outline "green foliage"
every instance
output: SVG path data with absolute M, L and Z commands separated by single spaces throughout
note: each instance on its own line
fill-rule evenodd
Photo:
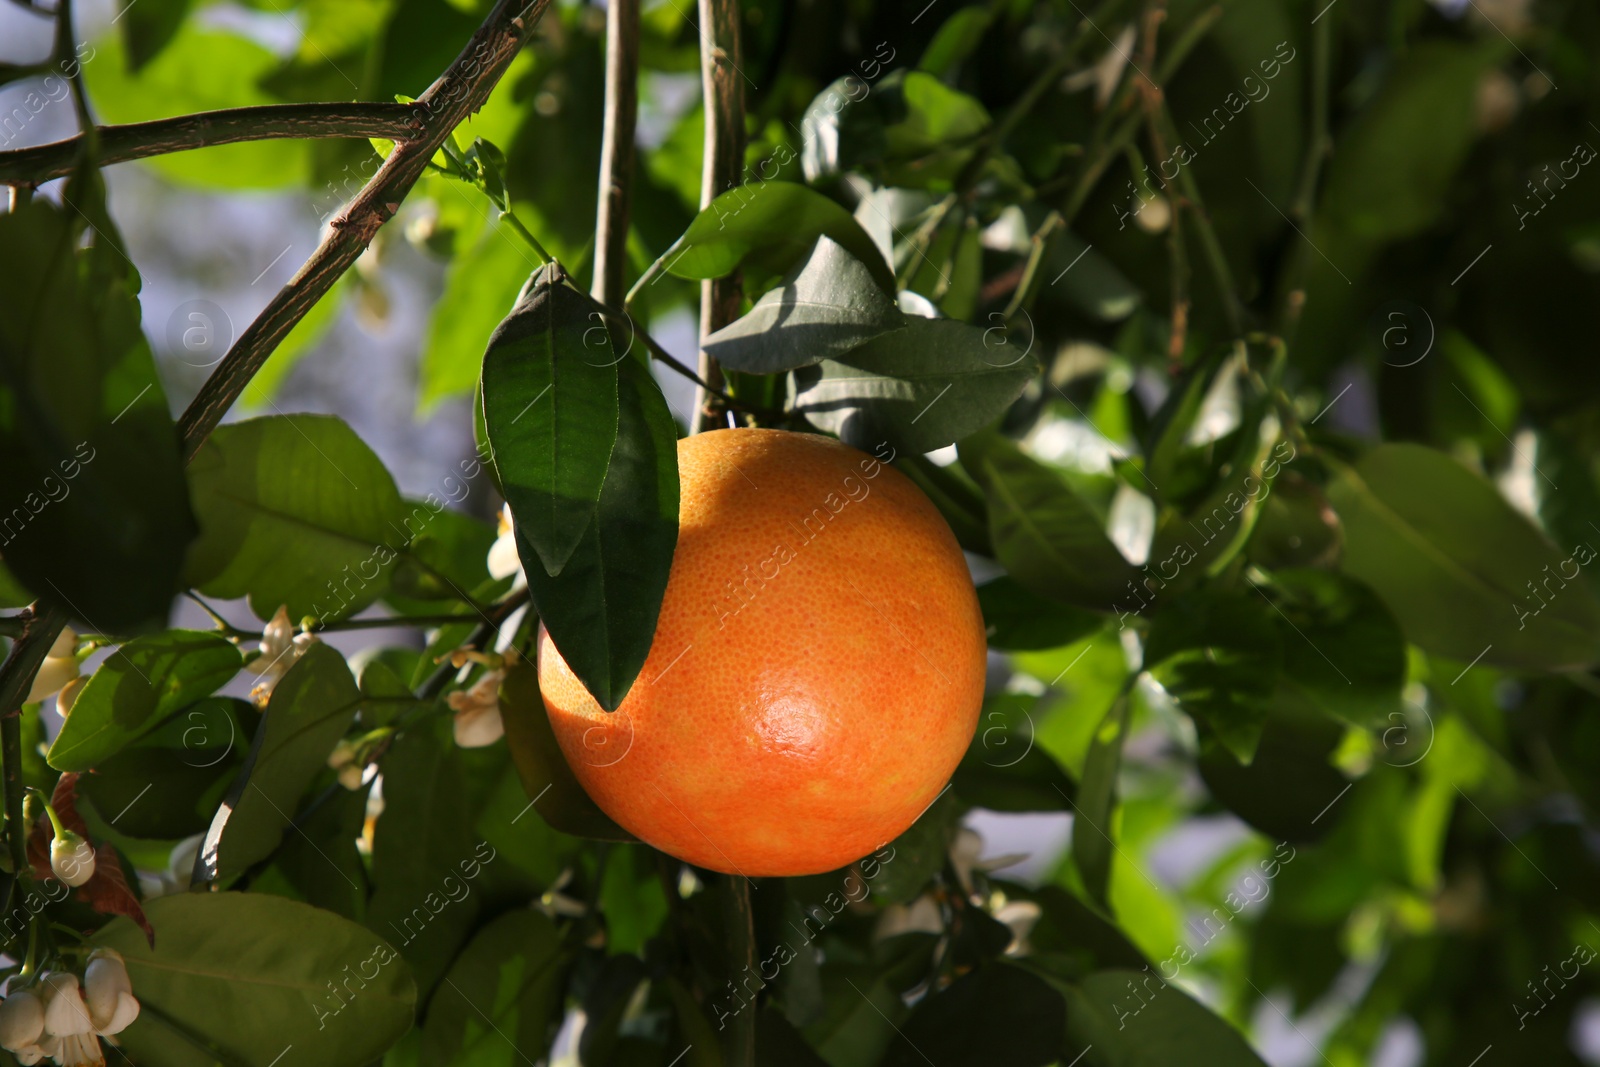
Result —
M 238 648 L 217 634 L 192 631 L 171 631 L 160 635 L 136 638 L 118 650 L 96 670 L 73 706 L 73 712 L 51 746 L 48 760 L 59 770 L 82 771 L 94 768 L 158 725 L 177 710 L 208 696 L 238 673 L 242 663 Z
M 286 415 L 257 418 L 222 427 L 209 439 L 190 466 L 191 490 L 203 532 L 187 559 L 185 577 L 203 592 L 220 597 L 248 597 L 256 616 L 265 619 L 285 605 L 292 621 L 310 614 L 325 622 L 341 618 L 373 602 L 384 593 L 398 546 L 409 540 L 408 511 L 386 467 L 341 419 L 326 416 Z
M 307 905 L 263 894 L 177 894 L 150 903 L 147 914 L 164 933 L 153 949 L 135 925 L 122 919 L 108 926 L 95 941 L 122 954 L 143 1005 L 139 1020 L 120 1036 L 129 1054 L 152 1063 L 190 1062 L 196 1055 L 256 1067 L 267 1067 L 288 1048 L 299 1046 L 310 1061 L 328 1065 L 366 1062 L 380 1055 L 409 1027 L 418 994 L 410 973 L 393 948 L 358 925 Z M 285 942 L 298 946 L 295 953 L 282 952 Z
M 1427 1064 L 1572 1063 L 1600 984 L 1591 967 L 1600 902 L 1592 845 L 1600 722 L 1600 416 L 1587 385 L 1600 271 L 1591 104 L 1600 30 L 1583 5 L 1201 3 L 887 8 L 740 0 L 737 70 L 746 106 L 742 178 L 703 207 L 700 17 L 672 3 L 641 12 L 639 133 L 628 185 L 627 308 L 590 299 L 607 47 L 601 7 L 553 4 L 480 109 L 449 135 L 403 203 L 331 227 L 375 248 L 291 327 L 189 464 L 169 400 L 195 388 L 164 375 L 140 318 L 140 276 L 183 245 L 184 226 L 159 216 L 124 243 L 94 162 L 125 131 L 101 130 L 60 185 L 18 182 L 0 239 L 0 606 L 60 608 L 76 631 L 39 674 L 67 690 L 30 693 L 0 740 L 6 773 L 87 829 L 103 873 L 70 897 L 19 879 L 1 947 L 13 996 L 21 962 L 82 973 L 76 934 L 123 953 L 142 1012 L 111 1056 L 138 1065 L 600 1063 L 642 1067 L 750 1067 L 787 1067 L 1256 1065 L 1315 1055 L 1333 1067 L 1376 1061 L 1398 1026 L 1416 1025 Z M 751 884 L 686 867 L 617 827 L 583 791 L 544 712 L 534 651 L 541 626 L 603 708 L 620 706 L 649 654 L 678 534 L 677 425 L 650 370 L 674 318 L 693 308 L 701 280 L 738 276 L 743 295 L 704 342 L 736 423 L 825 433 L 885 456 L 926 493 L 971 559 L 992 661 L 976 732 L 946 788 L 902 835 L 841 871 Z M 110 125 L 261 104 L 413 101 L 458 57 L 488 6 L 457 0 L 293 0 L 232 10 L 181 0 L 140 0 L 62 61 L 0 70 L 14 100 L 0 161 L 25 178 L 40 107 L 69 112 L 71 66 L 82 68 L 92 119 Z M 471 435 L 470 499 L 404 498 L 383 459 L 336 416 L 276 412 L 288 375 L 364 327 L 341 313 L 376 292 L 412 293 L 440 288 L 418 331 L 417 408 Z M 397 148 L 359 136 L 270 137 L 187 151 L 181 132 L 140 166 L 188 196 L 271 189 L 329 219 Z M 1003 813 L 1034 854 L 1024 876 L 974 838 Z M 170 629 L 175 594 L 216 600 L 216 630 Z M 117 214 L 173 199 L 117 180 Z M 291 633 L 253 628 L 283 607 Z M 328 282 L 322 258 L 295 285 Z

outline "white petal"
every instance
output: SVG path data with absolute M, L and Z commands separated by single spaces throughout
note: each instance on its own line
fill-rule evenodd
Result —
M 48 658 L 69 658 L 75 654 L 78 636 L 72 628 L 64 626 L 51 648 L 46 654 Z
M 96 1027 L 101 1035 L 113 1035 L 119 1033 L 136 1020 L 139 1014 L 140 1006 L 139 1001 L 128 992 L 119 994 L 115 1011 L 108 1025 Z
M 495 743 L 504 736 L 503 720 L 497 705 L 490 708 L 476 708 L 458 713 L 455 717 L 453 727 L 456 744 L 464 748 L 484 747 Z
M 491 576 L 497 579 L 502 579 L 518 574 L 522 568 L 514 539 L 510 534 L 499 536 L 492 545 L 487 557 L 487 569 Z
M 286 605 L 281 605 L 269 622 L 264 626 L 262 639 L 259 646 L 262 657 L 261 669 L 264 669 L 289 649 L 293 635 L 293 628 L 288 616 Z
M 45 1028 L 48 1033 L 60 1036 L 65 1036 L 88 1033 L 92 1030 L 92 1022 L 79 989 L 79 981 L 76 975 L 63 972 L 49 972 L 43 976 L 40 986 L 45 996 Z
M 84 972 L 84 996 L 91 1020 L 98 1031 L 116 1033 L 106 1028 L 118 1010 L 120 998 L 132 993 L 132 985 L 121 956 L 109 950 L 96 950 Z
M 99 1041 L 93 1033 L 70 1035 L 62 1040 L 60 1049 L 54 1053 L 54 1057 L 64 1067 L 103 1067 L 105 1060 Z
M 27 697 L 24 703 L 35 703 L 57 692 L 79 675 L 79 666 L 75 657 L 49 657 L 44 660 L 35 676 Z
M 39 996 L 31 990 L 21 990 L 0 1001 L 0 1046 L 13 1050 L 20 1050 L 35 1044 L 43 1033 L 45 1018 L 44 1005 Z

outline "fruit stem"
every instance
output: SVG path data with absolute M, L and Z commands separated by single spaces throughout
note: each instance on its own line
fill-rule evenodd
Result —
M 729 972 L 736 982 L 743 971 L 756 971 L 756 951 L 750 879 L 738 875 L 726 875 L 721 879 L 718 888 L 723 898 L 722 912 L 727 918 L 725 937 Z M 727 1067 L 754 1067 L 756 1011 L 743 1011 L 731 1016 L 724 1040 L 724 1061 Z

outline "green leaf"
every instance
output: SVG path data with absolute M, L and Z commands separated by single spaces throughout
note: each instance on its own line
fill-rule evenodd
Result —
M 647 370 L 631 358 L 618 364 L 620 418 L 616 446 L 590 523 L 559 577 L 545 575 L 519 524 L 515 533 L 532 597 L 540 618 L 564 660 L 604 709 L 613 710 L 620 704 L 644 664 L 651 645 L 677 539 L 679 493 L 675 426 L 662 394 Z
M 1064 231 L 1050 245 L 1050 253 L 1043 268 L 1046 276 L 1059 282 L 1062 295 L 1083 313 L 1101 322 L 1118 322 L 1127 318 L 1144 301 L 1143 293 L 1117 267 L 1113 261 L 1071 231 Z
M 1062 1056 L 1068 1060 L 1087 1051 L 1083 1063 L 1089 1067 L 1164 1067 L 1181 1062 L 1186 1067 L 1266 1067 L 1235 1029 L 1148 968 L 1140 971 L 1111 970 L 1092 973 L 1078 986 L 1067 986 L 1067 1042 Z
M 980 42 L 993 17 L 987 7 L 974 5 L 957 10 L 943 22 L 918 61 L 918 69 L 936 76 L 945 76 L 967 58 Z
M 240 723 L 239 712 L 248 706 L 231 698 L 208 698 L 189 706 L 96 766 L 78 780 L 78 796 L 88 798 L 97 810 L 118 832 L 139 838 L 173 841 L 206 831 L 230 781 L 244 759 L 246 735 Z
M 273 853 L 298 811 L 300 798 L 326 764 L 329 753 L 350 727 L 360 700 L 360 692 L 341 654 L 321 642 L 312 644 L 277 683 L 239 777 L 211 825 L 202 844 L 196 871 L 207 881 L 226 881 Z
M 83 202 L 71 215 L 37 198 L 0 217 L 0 339 L 0 490 L 0 539 L 9 571 L 33 594 L 60 603 L 86 628 L 105 633 L 131 632 L 165 621 L 186 550 L 196 531 L 178 449 L 178 439 L 141 325 L 137 277 L 118 248 L 102 205 L 74 185 L 69 191 Z M 86 227 L 84 209 L 103 217 L 90 248 L 78 251 Z
M 370 604 L 385 591 L 396 552 L 411 538 L 406 509 L 392 477 L 377 456 L 341 419 L 328 416 L 297 414 L 256 418 L 218 427 L 190 464 L 190 480 L 202 532 L 187 561 L 186 579 L 208 594 L 228 598 L 248 596 L 252 610 L 264 620 L 285 604 L 293 621 L 312 614 L 322 622 L 341 618 Z
M 1099 611 L 1115 611 L 1118 600 L 1126 598 L 1137 573 L 1110 541 L 1097 514 L 1058 473 L 1025 455 L 1010 442 L 994 433 L 961 443 L 962 464 L 985 486 L 991 539 L 997 557 L 1018 584 L 1054 600 Z
M 419 408 L 426 413 L 442 400 L 471 394 L 480 379 L 483 353 L 500 322 L 517 301 L 524 282 L 539 266 L 509 230 L 499 224 L 485 227 L 474 243 L 457 254 L 446 275 L 444 291 L 435 306 L 424 343 L 419 376 Z
M 1085 763 L 1076 803 L 1071 846 L 1073 861 L 1091 898 L 1102 907 L 1107 907 L 1111 867 L 1114 850 L 1116 788 L 1123 747 L 1128 728 L 1130 700 L 1125 688 L 1108 710 L 1094 733 Z
M 803 165 L 807 179 L 816 183 L 848 170 L 863 170 L 874 175 L 880 185 L 908 188 L 946 188 L 970 159 L 977 139 L 990 125 L 989 113 L 976 98 L 948 87 L 931 74 L 921 71 L 895 71 L 872 86 L 853 74 L 837 80 L 812 101 L 802 119 Z M 862 67 L 877 66 L 872 60 L 862 63 Z
M 701 346 L 726 369 L 756 374 L 778 373 L 810 365 L 827 358 L 840 358 L 844 353 L 883 334 L 902 328 L 907 320 L 862 263 L 826 234 L 818 237 L 806 261 L 787 276 L 782 285 L 761 297 L 747 314 L 707 338 Z
M 813 424 L 859 446 L 870 447 L 886 441 L 907 452 L 924 453 L 949 445 L 992 424 L 1006 411 L 1036 373 L 1039 365 L 1030 357 L 1011 355 L 1011 348 L 990 345 L 987 331 L 952 320 L 908 317 L 903 328 L 877 337 L 839 358 L 796 373 L 795 407 Z
M 895 292 L 893 275 L 871 238 L 849 212 L 830 199 L 802 185 L 778 180 L 740 185 L 717 197 L 695 217 L 683 235 L 663 254 L 666 270 L 679 277 L 696 279 L 724 277 L 747 261 L 771 272 L 781 273 L 804 256 L 819 236 L 829 236 L 870 270 L 886 294 Z
M 118 16 L 130 74 L 136 74 L 171 41 L 189 12 L 191 0 L 166 0 L 160 3 L 148 5 L 138 11 L 131 5 Z
M 446 973 L 445 983 L 431 999 L 423 1033 L 423 1061 L 440 1066 L 518 1062 L 515 1053 L 524 1050 L 535 1055 L 548 1048 L 556 1025 L 560 1022 L 570 956 L 552 922 L 540 912 L 524 909 L 507 913 L 481 929 Z
M 533 548 L 538 565 L 551 576 L 560 575 L 592 519 L 618 437 L 618 362 L 628 355 L 615 353 L 602 307 L 562 281 L 558 265 L 541 269 L 491 338 L 483 361 L 482 395 L 485 419 L 500 485 L 510 505 L 520 544 Z
M 1343 574 L 1307 569 L 1276 571 L 1269 586 L 1262 587 L 1276 608 L 1271 617 L 1279 632 L 1283 656 L 1282 684 L 1300 693 L 1318 709 L 1359 726 L 1387 725 L 1390 714 L 1399 707 L 1400 691 L 1406 676 L 1405 636 L 1394 617 L 1371 588 Z
M 1062 996 L 1050 984 L 1028 972 L 1004 963 L 991 963 L 958 978 L 951 986 L 923 1000 L 898 1032 L 883 1062 L 886 1067 L 912 1067 L 929 1063 L 934 1055 L 941 1067 L 1046 1067 L 1057 1062 L 1066 1027 L 1066 1007 Z
M 882 858 L 882 865 L 872 883 L 872 897 L 884 904 L 908 903 L 920 894 L 934 876 L 944 868 L 956 822 L 960 813 L 954 798 L 946 792 L 940 794 L 909 828 L 873 856 Z
M 538 671 L 531 662 L 519 661 L 508 668 L 500 692 L 501 708 L 507 741 L 521 781 L 537 812 L 550 826 L 565 833 L 611 841 L 632 841 L 634 837 L 613 822 L 583 790 L 556 741 L 538 686 Z
M 1330 805 L 1344 790 L 1348 781 L 1330 762 L 1346 731 L 1339 722 L 1302 705 L 1279 699 L 1265 718 L 1254 760 L 1244 765 L 1222 745 L 1204 745 L 1197 766 L 1214 799 L 1262 832 L 1279 841 L 1315 841 L 1340 823 L 1337 811 L 1330 814 Z
M 996 649 L 1022 651 L 1053 649 L 1072 643 L 1101 626 L 1104 621 L 1102 616 L 1041 597 L 1013 577 L 1004 575 L 976 587 L 984 619 L 989 646 Z
M 1377 447 L 1352 468 L 1341 471 L 1329 491 L 1344 526 L 1346 543 L 1343 569 L 1373 587 L 1398 618 L 1409 639 L 1430 652 L 1468 662 L 1551 671 L 1585 668 L 1600 659 L 1600 603 L 1579 575 L 1595 561 L 1595 550 L 1585 541 L 1564 552 L 1549 541 L 1486 482 L 1443 453 L 1417 445 L 1394 444 Z
M 94 936 L 94 943 L 121 952 L 142 1009 L 139 1018 L 117 1038 L 127 1053 L 143 1064 L 172 1062 L 164 1052 L 176 1028 L 204 1046 L 216 1060 L 245 1067 L 270 1067 L 291 1050 L 294 1062 L 312 1067 L 341 1067 L 374 1061 L 412 1025 L 417 990 L 406 965 L 389 945 L 357 924 L 311 906 L 270 895 L 233 893 L 178 894 L 145 902 L 146 914 L 159 933 L 153 949 L 135 924 L 121 917 Z
M 161 723 L 171 712 L 211 695 L 238 672 L 243 662 L 238 647 L 218 634 L 195 631 L 171 631 L 162 634 L 137 638 L 120 647 L 91 675 L 50 749 L 48 757 L 51 766 L 64 771 L 85 771 L 105 760 Z
M 952 778 L 956 792 L 963 801 L 994 811 L 1069 811 L 1077 788 L 1070 777 L 1038 743 L 1035 715 L 1046 711 L 1042 698 L 1023 693 L 1001 692 L 986 699 L 975 735 Z
M 279 64 L 276 56 L 267 48 L 241 35 L 204 26 L 199 19 L 185 20 L 166 46 L 135 74 L 133 60 L 115 37 L 98 38 L 82 69 L 99 121 L 117 125 L 192 113 L 278 102 L 257 86 Z M 141 163 L 171 180 L 192 185 L 234 189 L 271 188 L 304 184 L 311 170 L 308 142 L 284 139 L 243 142 L 154 157 Z
M 1272 618 L 1273 609 L 1260 595 L 1203 588 L 1189 593 L 1162 607 L 1154 616 L 1145 643 L 1145 666 L 1198 724 L 1210 731 L 1244 763 L 1252 760 L 1283 659 L 1280 636 Z

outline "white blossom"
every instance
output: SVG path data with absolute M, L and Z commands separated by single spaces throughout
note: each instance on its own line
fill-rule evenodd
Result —
M 512 589 L 520 589 L 526 586 L 526 577 L 521 565 L 514 534 L 514 527 L 509 505 L 503 505 L 500 515 L 498 527 L 499 533 L 487 556 L 487 570 L 496 580 L 515 576 Z
M 258 707 L 266 707 L 275 686 L 304 652 L 319 639 L 308 633 L 295 634 L 285 605 L 281 605 L 273 617 L 264 627 L 259 647 L 261 655 L 254 663 L 259 682 L 251 689 L 251 697 Z
M 505 733 L 498 697 L 498 690 L 504 676 L 504 670 L 487 671 L 470 689 L 453 693 L 448 696 L 448 704 L 455 714 L 453 726 L 455 742 L 463 748 L 485 747 L 498 741 Z
M 96 862 L 93 847 L 80 835 L 70 830 L 52 839 L 50 858 L 52 870 L 56 877 L 68 886 L 75 887 L 83 885 L 94 876 Z
M 25 703 L 36 703 L 56 693 L 79 676 L 79 662 L 76 656 L 77 634 L 69 627 L 64 627 L 46 656 L 34 678 Z

